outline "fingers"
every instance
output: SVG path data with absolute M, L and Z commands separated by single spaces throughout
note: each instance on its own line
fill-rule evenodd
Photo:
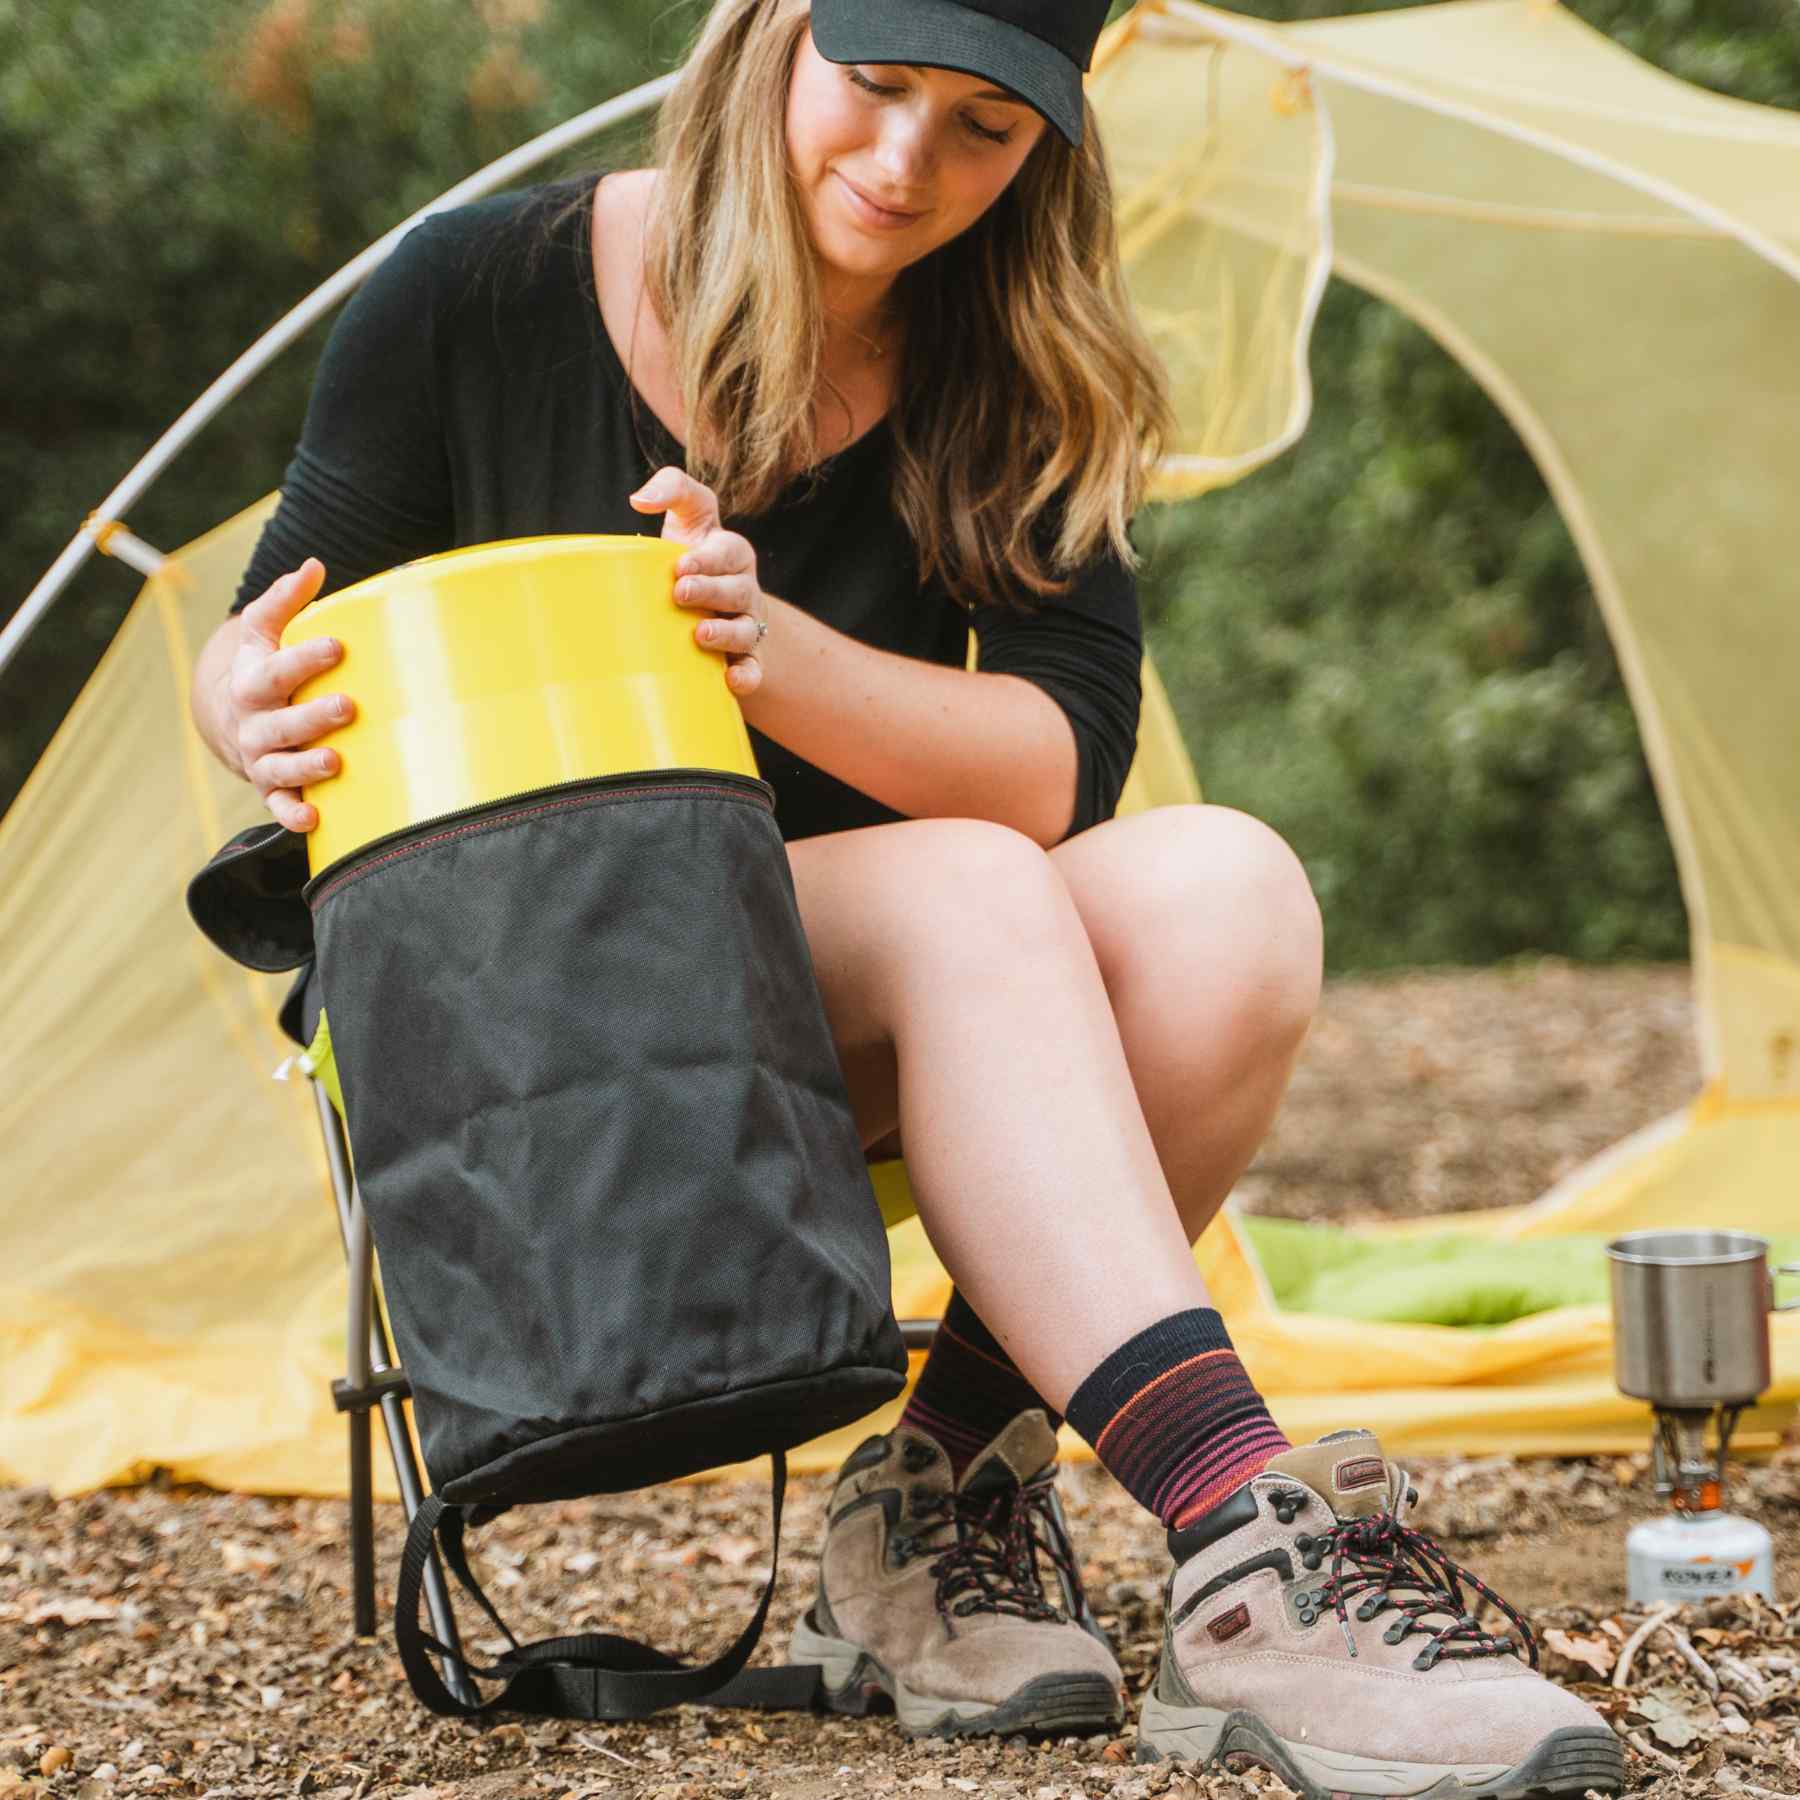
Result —
M 703 648 L 727 655 L 726 682 L 733 694 L 741 698 L 756 692 L 765 673 L 758 653 L 765 631 L 760 621 L 769 608 L 757 578 L 755 548 L 737 532 L 714 531 L 675 564 L 674 597 L 678 605 L 704 609 L 720 615 L 702 620 L 695 628 L 695 641 Z
M 709 533 L 705 541 L 687 550 L 675 564 L 678 589 L 684 579 L 703 578 L 738 578 L 755 573 L 756 555 L 753 545 L 742 534 L 722 529 Z
M 269 650 L 259 645 L 241 645 L 232 669 L 231 696 L 244 709 L 275 707 L 284 704 L 301 684 L 337 664 L 342 659 L 342 643 L 331 637 L 319 637 L 282 649 Z
M 676 563 L 673 595 L 677 605 L 709 611 L 721 616 L 702 621 L 696 628 L 696 641 L 705 648 L 740 655 L 756 651 L 762 635 L 757 619 L 766 609 L 757 577 L 755 548 L 739 534 L 717 529 Z M 734 686 L 734 692 L 752 692 L 760 674 L 746 687 Z
M 674 597 L 677 605 L 735 616 L 754 612 L 760 588 L 752 576 L 735 575 L 719 577 L 684 577 L 675 584 Z
M 247 628 L 246 638 L 255 638 L 268 648 L 278 647 L 282 632 L 293 617 L 317 596 L 327 573 L 318 558 L 308 557 L 298 569 L 278 579 L 260 596 L 241 610 Z
M 238 725 L 239 755 L 246 778 L 262 792 L 271 811 L 283 823 L 296 830 L 311 830 L 316 822 L 316 810 L 304 802 L 297 789 L 332 778 L 341 771 L 342 760 L 336 748 L 316 744 L 314 740 L 346 723 L 355 710 L 346 696 L 331 695 L 296 706 L 245 712 Z M 295 823 L 302 814 L 311 822 Z
M 255 785 L 267 795 L 288 789 L 297 789 L 331 778 L 341 770 L 341 759 L 336 751 L 328 747 L 297 752 L 274 752 L 257 758 L 248 770 Z
M 662 536 L 695 543 L 708 532 L 718 530 L 720 520 L 716 497 L 711 490 L 678 468 L 666 465 L 629 497 L 630 504 L 642 512 L 661 512 L 665 514 Z
M 351 710 L 346 700 L 341 711 L 337 703 L 345 697 L 333 695 L 296 706 L 248 713 L 241 722 L 238 733 L 239 750 L 246 763 L 277 751 L 303 748 L 345 723 Z
M 756 553 L 744 545 L 749 553 L 749 565 L 728 574 L 683 574 L 675 583 L 675 606 L 703 608 L 708 612 L 757 612 L 756 602 L 761 595 L 761 586 L 756 579 Z
M 755 618 L 747 613 L 728 618 L 717 618 L 705 621 L 696 628 L 696 641 L 708 649 L 742 654 L 755 652 L 763 635 Z
M 305 833 L 315 829 L 319 821 L 317 808 L 304 801 L 298 793 L 285 789 L 277 789 L 265 794 L 265 805 L 278 822 L 293 831 Z
M 336 750 L 314 745 L 314 740 L 348 722 L 354 716 L 354 704 L 344 695 L 325 695 L 296 706 L 285 704 L 302 684 L 338 664 L 344 651 L 337 639 L 321 636 L 282 649 L 280 637 L 292 620 L 317 597 L 327 573 L 318 558 L 308 557 L 298 569 L 284 575 L 241 611 L 245 627 L 230 674 L 230 696 L 236 711 L 239 752 L 246 776 L 261 791 L 268 810 L 281 825 L 299 833 L 311 832 L 319 823 L 318 809 L 304 799 L 301 788 L 337 775 L 342 762 Z

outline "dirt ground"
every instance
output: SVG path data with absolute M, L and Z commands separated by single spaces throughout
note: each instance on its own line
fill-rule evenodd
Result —
M 1274 1130 L 1236 1193 L 1251 1211 L 1339 1224 L 1522 1204 L 1535 1198 L 1598 1152 L 1689 1101 L 1701 1082 L 1691 1016 L 1691 980 L 1686 967 L 1589 968 L 1536 960 L 1492 970 L 1418 973 L 1329 985 Z
M 120 1800 L 153 1795 L 589 1800 L 800 1800 L 968 1793 L 1045 1800 L 1286 1794 L 1272 1775 L 1135 1765 L 1132 1738 L 947 1745 L 901 1740 L 892 1722 L 689 1710 L 628 1727 L 506 1721 L 485 1730 L 430 1718 L 406 1690 L 390 1640 L 352 1637 L 343 1503 L 224 1495 L 157 1485 L 58 1501 L 37 1490 L 0 1490 L 0 1796 Z M 1330 989 L 1280 1124 L 1242 1189 L 1258 1211 L 1340 1220 L 1459 1210 L 1525 1200 L 1594 1151 L 1682 1102 L 1696 1081 L 1683 970 L 1586 971 L 1543 964 L 1516 970 L 1344 983 Z M 1623 1532 L 1658 1506 L 1640 1457 L 1569 1461 L 1435 1461 L 1416 1468 L 1422 1527 L 1532 1618 L 1549 1672 L 1599 1704 L 1626 1742 L 1633 1792 L 1654 1800 L 1800 1794 L 1800 1605 L 1737 1600 L 1686 1608 L 1633 1643 L 1647 1615 L 1625 1604 Z M 478 1561 L 519 1635 L 620 1629 L 692 1655 L 720 1647 L 750 1608 L 768 1566 L 766 1487 L 719 1483 L 522 1510 L 481 1533 Z M 1151 1678 L 1160 1627 L 1161 1534 L 1095 1466 L 1066 1468 L 1061 1484 L 1088 1587 L 1136 1694 Z M 1732 1503 L 1775 1533 L 1780 1595 L 1800 1594 L 1800 1441 L 1771 1461 L 1733 1473 Z M 826 1482 L 792 1483 L 776 1604 L 760 1660 L 776 1660 L 814 1582 Z M 382 1508 L 379 1559 L 387 1605 L 400 1542 L 398 1508 Z M 464 1618 L 477 1647 L 499 1648 Z

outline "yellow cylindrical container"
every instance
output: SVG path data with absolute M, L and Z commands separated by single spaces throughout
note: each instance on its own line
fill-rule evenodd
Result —
M 705 613 L 674 604 L 673 567 L 685 545 L 641 536 L 572 535 L 511 540 L 425 557 L 355 585 L 304 608 L 282 634 L 284 647 L 327 635 L 343 642 L 340 662 L 296 690 L 294 702 L 342 691 L 356 703 L 353 720 L 319 740 L 340 752 L 341 773 L 304 791 L 321 820 L 307 840 L 313 873 L 389 832 L 496 799 L 583 778 L 651 769 L 708 768 L 757 775 L 747 729 L 724 680 L 725 658 L 694 643 L 693 630 Z

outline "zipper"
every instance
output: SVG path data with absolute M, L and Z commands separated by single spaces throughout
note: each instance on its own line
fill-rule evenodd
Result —
M 559 795 L 577 798 L 614 789 L 655 789 L 688 785 L 697 779 L 774 813 L 774 791 L 766 781 L 731 771 L 697 768 L 670 768 L 652 771 L 635 771 L 555 783 L 498 796 L 470 807 L 451 809 L 370 839 L 309 878 L 299 895 L 310 908 L 324 883 L 341 879 L 357 865 L 384 851 L 393 852 L 451 822 L 475 825 L 523 802 Z

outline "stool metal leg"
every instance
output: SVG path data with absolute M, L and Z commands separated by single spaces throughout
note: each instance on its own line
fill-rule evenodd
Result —
M 346 1388 L 356 1402 L 348 1408 L 352 1582 L 356 1633 L 360 1636 L 373 1635 L 376 1628 L 371 1436 L 368 1395 L 374 1372 L 370 1341 L 372 1289 L 372 1246 L 352 1176 L 346 1196 L 339 1191 L 340 1230 L 344 1238 L 347 1259 Z M 328 1097 L 315 1086 L 316 1099 L 330 1113 Z M 341 1149 L 341 1126 L 332 1112 L 332 1124 Z M 333 1159 L 334 1190 L 338 1188 L 339 1168 Z
M 371 1422 L 367 1408 L 358 1407 L 346 1413 L 349 1459 L 349 1505 L 351 1532 L 352 1588 L 355 1634 L 359 1637 L 372 1637 L 377 1629 L 374 1581 L 374 1566 Z
M 321 1084 L 313 1083 L 348 1267 L 347 1374 L 344 1389 L 359 1402 L 347 1411 L 351 1435 L 350 1467 L 353 1604 L 357 1634 L 366 1636 L 375 1630 L 372 1480 L 368 1407 L 379 1404 L 398 1486 L 409 1523 L 425 1497 L 403 1403 L 407 1393 L 403 1372 L 396 1367 L 373 1285 L 373 1248 L 365 1211 L 352 1174 L 342 1122 Z M 434 1547 L 423 1570 L 423 1583 L 433 1635 L 448 1648 L 460 1651 L 460 1639 L 440 1560 Z M 478 1703 L 480 1695 L 458 1665 L 447 1658 L 439 1659 L 445 1684 L 461 1699 Z

